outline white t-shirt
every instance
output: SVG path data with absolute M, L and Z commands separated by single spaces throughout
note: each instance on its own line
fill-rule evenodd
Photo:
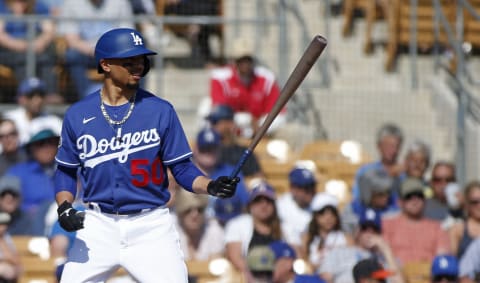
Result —
M 283 194 L 277 201 L 278 214 L 282 224 L 282 228 L 286 242 L 292 245 L 296 245 L 297 246 L 301 245 L 301 237 L 302 233 L 306 230 L 311 219 L 312 215 L 311 211 L 308 209 L 304 209 L 298 206 L 294 200 L 291 193 L 288 192 Z
M 323 260 L 326 254 L 335 248 L 347 246 L 347 240 L 344 232 L 340 231 L 333 231 L 328 233 L 326 239 L 325 237 L 323 247 L 320 251 L 318 248 L 321 239 L 317 236 L 314 238 L 309 247 L 309 260 L 313 265 L 317 267 L 321 266 Z
M 243 214 L 233 218 L 227 222 L 225 229 L 225 242 L 226 244 L 234 242 L 241 242 L 242 246 L 242 251 L 245 256 L 247 255 L 249 244 L 252 237 L 254 229 L 253 220 L 252 216 L 249 214 Z

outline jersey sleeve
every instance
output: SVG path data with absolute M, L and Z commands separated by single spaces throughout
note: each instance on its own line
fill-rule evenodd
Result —
M 171 110 L 168 116 L 168 125 L 162 137 L 161 152 L 163 163 L 167 165 L 170 165 L 183 160 L 191 157 L 192 153 L 182 126 L 178 117 L 172 106 Z
M 76 137 L 70 119 L 68 119 L 69 116 L 67 111 L 62 127 L 59 146 L 57 154 L 55 160 L 60 164 L 67 167 L 76 167 L 80 166 L 80 162 L 77 150 L 75 144 Z

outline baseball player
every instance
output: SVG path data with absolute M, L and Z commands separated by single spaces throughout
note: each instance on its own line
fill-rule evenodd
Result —
M 65 113 L 59 148 L 56 158 L 58 165 L 55 177 L 56 197 L 60 225 L 67 231 L 77 231 L 75 241 L 69 252 L 61 282 L 103 282 L 121 265 L 137 282 L 170 283 L 187 283 L 187 270 L 179 244 L 179 239 L 168 209 L 165 205 L 169 199 L 167 168 L 171 171 L 177 182 L 185 189 L 195 193 L 202 193 L 224 198 L 233 196 L 239 179 L 222 176 L 214 180 L 205 177 L 190 159 L 192 154 L 177 115 L 171 104 L 139 87 L 140 79 L 147 74 L 150 66 L 148 56 L 157 54 L 146 48 L 144 39 L 137 30 L 122 28 L 108 31 L 98 39 L 95 49 L 95 56 L 99 72 L 104 74 L 103 86 L 69 108 Z M 87 207 L 86 212 L 79 212 L 71 206 L 75 196 L 77 175 L 83 187 L 83 200 Z

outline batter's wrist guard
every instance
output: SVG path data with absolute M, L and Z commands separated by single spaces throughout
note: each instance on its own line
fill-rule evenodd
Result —
M 58 208 L 57 210 L 59 223 L 62 228 L 67 231 L 70 232 L 78 230 L 84 228 L 84 222 L 85 212 L 77 210 L 73 208 L 71 203 L 64 201 Z
M 210 182 L 207 187 L 207 192 L 211 195 L 217 197 L 224 198 L 228 198 L 232 197 L 235 193 L 237 184 L 240 180 L 239 177 L 232 178 L 225 176 L 221 176 L 214 180 L 210 181 Z

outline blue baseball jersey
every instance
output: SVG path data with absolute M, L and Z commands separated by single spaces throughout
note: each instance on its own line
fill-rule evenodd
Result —
M 83 187 L 83 202 L 94 202 L 111 211 L 123 212 L 156 207 L 166 204 L 170 197 L 168 187 L 167 166 L 191 157 L 192 153 L 189 144 L 174 108 L 170 103 L 140 88 L 136 93 L 135 105 L 131 115 L 125 123 L 119 127 L 113 127 L 106 120 L 101 111 L 101 98 L 99 90 L 72 105 L 65 113 L 59 148 L 56 158 L 58 164 L 69 167 L 80 168 L 79 173 Z M 122 141 L 117 140 L 117 134 L 121 137 Z

